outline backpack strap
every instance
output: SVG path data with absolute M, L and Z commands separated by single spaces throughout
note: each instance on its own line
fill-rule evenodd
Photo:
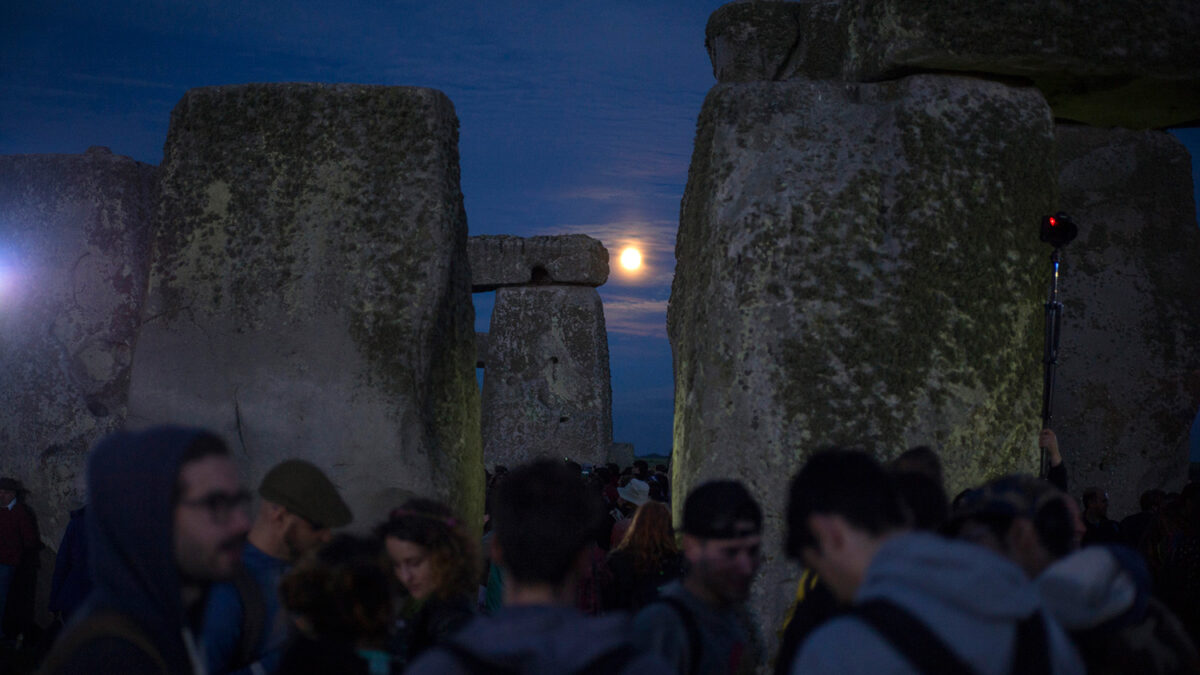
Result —
M 702 651 L 702 641 L 698 624 L 691 610 L 680 599 L 670 596 L 660 596 L 650 604 L 661 603 L 673 608 L 680 617 L 686 632 L 689 648 L 689 675 L 694 675 L 698 672 Z
M 231 665 L 231 671 L 249 667 L 257 661 L 258 650 L 266 631 L 266 603 L 262 596 L 262 589 L 244 566 L 240 566 L 232 581 L 242 606 L 240 638 Z
M 127 616 L 113 611 L 95 613 L 68 629 L 55 644 L 42 667 L 42 673 L 52 674 L 62 669 L 80 648 L 93 641 L 106 638 L 117 639 L 131 644 L 150 658 L 160 673 L 170 675 L 169 669 L 159 650 L 138 626 Z
M 940 638 L 936 636 L 928 626 L 908 611 L 893 602 L 883 599 L 872 599 L 851 607 L 850 615 L 858 618 L 878 633 L 894 650 L 905 658 L 918 672 L 948 675 L 975 675 L 975 671 L 959 657 L 952 652 Z
M 1015 651 L 1012 673 L 1023 675 L 1050 675 L 1052 671 L 1049 654 L 1049 648 L 1044 620 L 1040 611 L 1035 611 L 1031 616 L 1018 623 L 1016 632 Z

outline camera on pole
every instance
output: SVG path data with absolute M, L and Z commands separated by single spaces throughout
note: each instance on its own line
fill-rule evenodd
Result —
M 1043 428 L 1051 428 L 1053 394 L 1059 346 L 1063 305 L 1058 298 L 1059 271 L 1061 260 L 1061 249 L 1077 237 L 1079 228 L 1067 213 L 1059 213 L 1042 217 L 1040 232 L 1040 240 L 1050 244 L 1055 248 L 1051 254 L 1052 276 L 1049 298 L 1045 306 L 1044 375 L 1042 418 Z M 1048 472 L 1046 449 L 1041 448 L 1040 475 L 1044 478 Z

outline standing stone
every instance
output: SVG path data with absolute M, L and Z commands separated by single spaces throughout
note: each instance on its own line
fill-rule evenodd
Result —
M 488 362 L 484 373 L 482 426 L 484 454 L 488 464 L 503 464 L 510 467 L 539 457 L 569 458 L 580 463 L 604 463 L 612 440 L 610 376 L 607 339 L 602 302 L 596 289 L 579 286 L 536 286 L 498 288 L 488 337 Z
M 636 458 L 634 444 L 630 443 L 613 443 L 610 447 L 608 454 L 606 463 L 614 463 L 623 468 L 632 465 Z
M 322 467 L 347 498 L 359 529 L 373 526 L 408 492 L 449 500 L 472 523 L 481 518 L 483 473 L 478 434 L 478 390 L 474 380 L 475 347 L 466 250 L 466 223 L 459 183 L 456 117 L 451 103 L 441 92 L 416 88 L 345 85 L 283 84 L 220 87 L 190 90 L 175 108 L 165 149 L 163 191 L 146 319 L 134 362 L 130 412 L 136 424 L 179 422 L 213 427 L 230 442 L 254 486 L 270 466 L 287 457 L 305 458 Z
M 1036 470 L 1042 311 L 1038 220 L 1054 206 L 1053 132 L 1049 108 L 1036 90 L 950 76 L 918 76 L 864 85 L 803 81 L 716 85 L 705 100 L 683 203 L 668 324 L 674 357 L 676 395 L 672 482 L 677 521 L 687 492 L 705 479 L 737 477 L 759 498 L 765 514 L 764 570 L 753 591 L 764 632 L 774 631 L 794 596 L 796 567 L 781 555 L 787 482 L 810 451 L 828 444 L 857 444 L 886 459 L 915 444 L 933 444 L 942 454 L 951 491 L 1010 470 Z
M 1103 2 L 1013 2 L 1006 0 L 846 0 L 834 1 L 728 3 L 711 15 L 706 30 L 706 42 L 717 81 L 728 82 L 800 78 L 871 82 L 919 72 L 956 72 L 1026 79 L 1043 92 L 1057 118 L 1080 121 L 1099 126 L 1160 127 L 1189 123 L 1200 117 L 1200 15 L 1195 0 L 1158 0 L 1151 11 L 1139 0 L 1107 0 Z
M 88 448 L 99 438 L 125 422 L 131 363 L 146 286 L 149 263 L 149 235 L 156 188 L 157 168 L 112 154 L 107 148 L 92 148 L 84 155 L 29 155 L 0 157 L 0 371 L 0 474 L 19 478 L 30 491 L 29 502 L 37 514 L 44 541 L 56 547 L 72 510 L 85 502 L 81 480 Z
M 1141 491 L 1153 488 L 1178 489 L 1187 478 L 1188 434 L 1200 402 L 1200 233 L 1195 216 L 1190 157 L 1178 141 L 1166 133 L 1061 126 L 1057 128 L 1060 204 L 1080 225 L 1080 237 L 1065 248 L 1060 290 L 1065 307 L 1053 422 L 1062 442 L 1076 497 L 1090 484 L 1109 489 L 1111 517 L 1136 512 Z

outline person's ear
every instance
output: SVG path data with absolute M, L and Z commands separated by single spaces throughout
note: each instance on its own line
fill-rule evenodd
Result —
M 267 501 L 263 501 L 260 508 L 267 513 L 268 519 L 271 523 L 278 525 L 284 524 L 290 512 L 284 506 Z
M 847 540 L 843 520 L 838 516 L 826 514 L 813 514 L 808 517 L 808 525 L 816 542 L 815 547 L 822 555 L 827 555 L 841 551 L 845 548 Z

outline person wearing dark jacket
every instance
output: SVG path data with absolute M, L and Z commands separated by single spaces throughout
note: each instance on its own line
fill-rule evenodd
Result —
M 585 672 L 631 675 L 668 672 L 666 664 L 652 654 L 638 653 L 631 642 L 629 619 L 621 614 L 589 618 L 574 608 L 575 582 L 581 566 L 587 562 L 587 546 L 603 513 L 599 496 L 585 488 L 579 473 L 554 460 L 541 460 L 513 470 L 498 488 L 493 504 L 495 534 L 492 540 L 492 555 L 505 575 L 505 605 L 493 617 L 477 617 L 448 639 L 426 651 L 405 673 L 409 675 L 453 675 L 480 672 L 511 672 L 567 674 Z
M 208 432 L 194 428 L 158 427 L 139 432 L 117 432 L 101 440 L 90 454 L 88 473 L 89 502 L 87 536 L 95 589 L 53 647 L 42 672 L 52 674 L 119 672 L 127 675 L 203 673 L 204 668 L 197 644 L 204 596 L 211 581 L 231 578 L 240 562 L 241 551 L 250 522 L 246 511 L 249 495 L 240 484 L 236 468 L 223 441 Z
M 392 512 L 387 520 L 376 528 L 376 536 L 383 542 L 395 576 L 405 594 L 400 623 L 393 650 L 402 663 L 410 663 L 431 647 L 444 641 L 473 618 L 481 565 L 474 538 L 468 534 L 464 523 L 447 505 L 430 499 L 414 498 Z
M 20 627 L 8 625 L 23 623 L 19 621 L 6 621 L 7 617 L 17 614 L 9 604 L 19 607 L 22 603 L 15 597 L 22 588 L 21 573 L 27 567 L 31 556 L 40 546 L 36 523 L 29 509 L 20 499 L 23 488 L 20 481 L 8 477 L 0 478 L 0 626 L 8 627 L 10 635 L 4 636 L 5 630 L 0 629 L 0 638 L 8 637 L 15 638 L 20 632 Z
M 86 505 L 70 512 L 70 519 L 60 543 L 56 558 L 48 604 L 49 611 L 58 615 L 64 624 L 68 622 L 91 591 L 92 585 L 87 559 L 86 522 Z

